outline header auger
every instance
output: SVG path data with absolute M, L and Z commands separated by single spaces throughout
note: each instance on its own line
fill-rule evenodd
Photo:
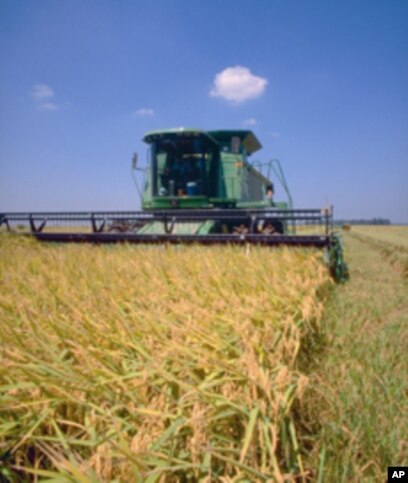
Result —
M 266 164 L 267 174 L 263 174 L 261 165 L 258 169 L 247 158 L 262 147 L 252 132 L 245 130 L 206 131 L 182 128 L 148 132 L 143 139 L 150 147 L 150 158 L 145 172 L 144 187 L 141 195 L 142 211 L 86 212 L 0 213 L 0 226 L 19 234 L 30 234 L 43 241 L 108 243 L 121 242 L 146 244 L 151 243 L 252 244 L 272 246 L 284 245 L 321 248 L 325 250 L 327 262 L 335 279 L 342 282 L 347 276 L 347 268 L 343 260 L 342 248 L 339 236 L 333 232 L 333 209 L 293 209 L 290 193 L 279 162 L 274 160 Z M 289 203 L 274 201 L 274 186 L 270 179 L 271 169 L 275 173 L 288 195 Z M 137 157 L 133 157 L 134 166 L 137 170 Z

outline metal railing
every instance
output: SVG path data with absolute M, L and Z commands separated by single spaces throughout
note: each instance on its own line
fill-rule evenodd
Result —
M 220 225 L 237 226 L 244 226 L 246 235 L 261 235 L 265 226 L 283 227 L 277 232 L 282 235 L 288 232 L 287 227 L 292 226 L 291 234 L 298 237 L 311 236 L 329 236 L 333 229 L 332 211 L 328 209 L 309 209 L 287 210 L 269 208 L 267 209 L 201 209 L 189 210 L 179 209 L 136 212 L 132 211 L 86 212 L 27 212 L 5 213 L 0 214 L 0 229 L 20 233 L 27 233 L 36 234 L 53 232 L 62 234 L 63 232 L 104 234 L 119 231 L 123 233 L 135 234 L 144 226 L 149 223 L 162 223 L 165 228 L 165 233 L 170 236 L 172 232 L 171 226 L 182 223 L 201 222 L 211 221 Z

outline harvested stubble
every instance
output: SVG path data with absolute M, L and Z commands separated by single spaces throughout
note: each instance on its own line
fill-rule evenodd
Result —
M 308 379 L 298 371 L 297 357 L 302 348 L 302 340 L 318 329 L 322 306 L 319 294 L 329 281 L 320 253 L 314 251 L 192 247 L 186 248 L 134 247 L 54 246 L 3 236 L 0 241 L 0 316 L 1 380 L 0 475 L 17 479 L 63 475 L 76 481 L 178 481 L 186 479 L 214 481 L 261 481 L 270 478 L 280 481 L 284 472 L 299 476 L 303 471 L 291 409 L 294 401 L 300 399 Z

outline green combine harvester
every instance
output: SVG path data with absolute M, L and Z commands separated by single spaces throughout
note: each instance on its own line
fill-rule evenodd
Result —
M 228 130 L 208 131 L 181 128 L 148 132 L 143 139 L 150 146 L 148 166 L 142 169 L 137 166 L 137 154 L 133 159 L 133 173 L 144 171 L 144 184 L 141 196 L 142 211 L 84 212 L 0 213 L 0 225 L 19 234 L 30 234 L 39 240 L 53 242 L 84 242 L 105 243 L 122 242 L 146 244 L 181 243 L 261 245 L 272 246 L 284 245 L 323 248 L 329 269 L 337 281 L 344 281 L 347 275 L 347 268 L 344 262 L 340 238 L 333 230 L 333 208 L 317 209 L 294 209 L 290 193 L 279 162 L 274 160 L 264 164 L 249 161 L 249 157 L 261 148 L 261 144 L 250 130 Z M 288 202 L 274 201 L 274 186 L 270 178 L 272 171 L 288 195 Z

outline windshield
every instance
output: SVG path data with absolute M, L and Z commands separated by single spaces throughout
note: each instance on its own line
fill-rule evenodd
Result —
M 212 176 L 214 160 L 214 153 L 203 139 L 179 138 L 177 139 L 167 139 L 155 141 L 152 147 L 153 189 L 155 196 L 194 196 L 211 195 L 211 185 L 210 180 Z

